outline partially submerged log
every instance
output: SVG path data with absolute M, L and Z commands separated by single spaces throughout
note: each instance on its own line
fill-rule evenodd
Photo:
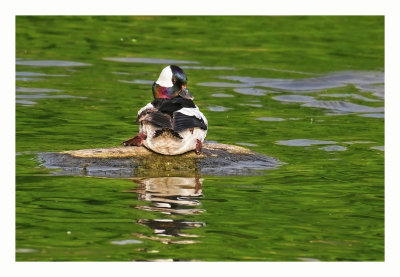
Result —
M 173 156 L 167 156 L 158 154 L 148 150 L 144 147 L 120 147 L 78 150 L 55 153 L 40 153 L 39 158 L 45 167 L 53 169 L 62 169 L 54 172 L 54 174 L 61 175 L 81 175 L 124 178 L 133 177 L 180 176 L 209 175 L 223 176 L 236 175 L 251 175 L 260 174 L 259 170 L 265 170 L 275 168 L 281 164 L 277 159 L 263 155 L 242 147 L 231 145 L 215 143 L 205 143 L 203 146 L 203 153 L 199 156 L 193 151 L 181 155 Z

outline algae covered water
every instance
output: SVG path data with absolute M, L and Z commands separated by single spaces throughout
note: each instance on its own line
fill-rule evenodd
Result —
M 16 16 L 16 261 L 361 261 L 384 261 L 384 18 L 367 16 L 289 17 L 174 17 L 144 16 L 140 17 Z M 60 169 L 46 168 L 39 159 L 40 153 L 116 146 L 137 132 L 136 111 L 152 100 L 151 86 L 163 67 L 170 64 L 180 65 L 188 76 L 188 87 L 200 109 L 209 121 L 208 141 L 242 146 L 282 161 L 279 167 L 247 176 L 240 175 L 220 176 L 193 173 L 184 175 L 145 173 L 127 178 L 91 176 L 85 169 L 66 176 Z

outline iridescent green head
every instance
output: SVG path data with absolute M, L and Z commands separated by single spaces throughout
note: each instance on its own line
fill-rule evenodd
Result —
M 171 99 L 175 97 L 180 96 L 186 99 L 194 100 L 194 98 L 187 89 L 187 79 L 186 75 L 183 70 L 179 67 L 175 65 L 171 65 L 166 67 L 162 70 L 158 79 L 153 85 L 152 88 L 154 98 L 160 98 Z

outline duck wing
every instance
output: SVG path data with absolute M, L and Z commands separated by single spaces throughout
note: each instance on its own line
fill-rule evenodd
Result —
M 179 132 L 191 128 L 198 127 L 202 129 L 207 130 L 207 127 L 208 123 L 206 119 L 203 114 L 199 111 L 197 107 L 195 108 L 184 108 L 177 111 L 173 113 L 172 127 L 174 131 Z
M 169 99 L 157 99 L 153 100 L 152 105 L 157 108 L 161 112 L 169 114 L 171 116 L 173 116 L 173 113 L 183 108 L 194 108 L 196 107 L 193 101 L 179 97 L 175 97 L 177 98 Z
M 191 128 L 198 127 L 207 131 L 208 122 L 204 115 L 192 101 L 178 97 L 171 99 L 156 99 L 141 109 L 138 113 L 137 122 L 147 121 L 156 126 L 163 128 L 164 130 L 169 129 L 172 131 L 179 132 Z
M 150 108 L 142 111 L 138 116 L 137 122 L 141 122 L 146 121 L 158 127 L 165 128 L 172 128 L 172 121 L 171 116 L 165 113 L 160 112 L 158 109 L 154 108 Z

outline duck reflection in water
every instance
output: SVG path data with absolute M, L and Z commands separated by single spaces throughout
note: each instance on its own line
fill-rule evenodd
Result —
M 171 243 L 187 244 L 200 242 L 196 240 L 181 240 L 178 238 L 193 238 L 198 236 L 193 234 L 183 233 L 180 230 L 187 229 L 197 228 L 205 226 L 205 222 L 199 222 L 182 219 L 174 219 L 181 215 L 188 216 L 202 214 L 205 210 L 198 208 L 202 205 L 198 199 L 203 197 L 202 190 L 203 179 L 199 177 L 159 177 L 157 178 L 134 179 L 134 182 L 138 184 L 138 187 L 126 192 L 133 192 L 138 194 L 138 199 L 144 201 L 150 202 L 152 205 L 139 205 L 134 207 L 138 209 L 153 212 L 159 212 L 168 215 L 173 215 L 174 218 L 152 219 L 138 219 L 137 223 L 153 229 L 156 236 L 146 236 L 142 234 L 133 234 L 137 237 L 159 241 L 166 244 Z

